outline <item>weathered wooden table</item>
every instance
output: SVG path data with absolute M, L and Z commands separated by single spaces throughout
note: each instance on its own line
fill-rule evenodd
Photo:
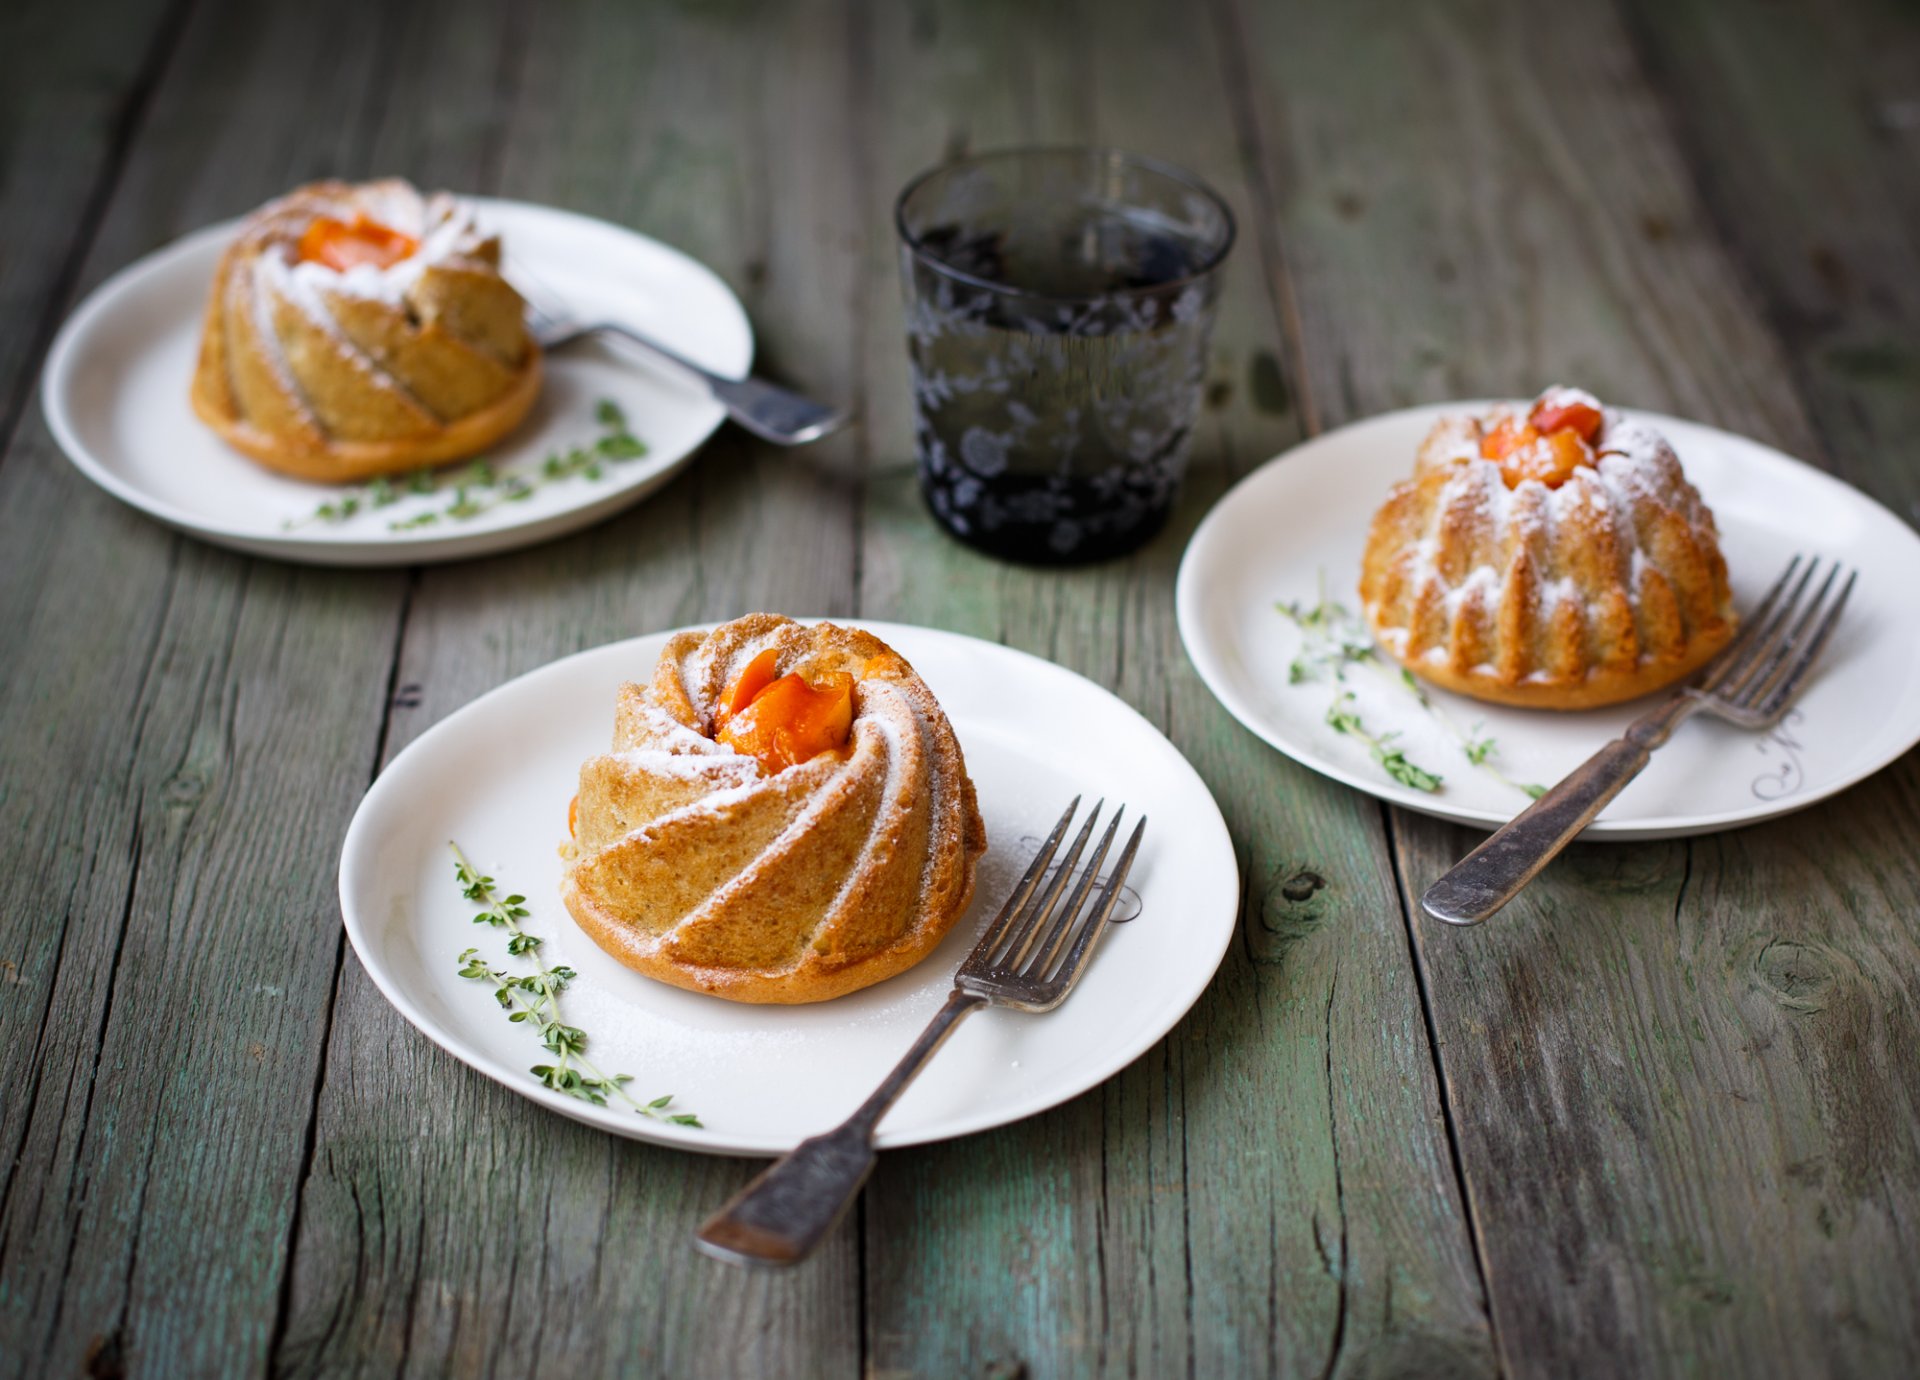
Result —
M 1409 901 L 1474 835 L 1381 806 L 1294 766 L 1238 728 L 1197 683 L 1174 632 L 1171 577 L 1188 532 L 1230 482 L 1301 436 L 1381 409 L 1448 396 L 1529 392 L 1555 377 L 1752 434 L 1827 467 L 1913 518 L 1920 498 L 1920 16 L 1882 1 L 1392 5 L 881 2 L 698 5 L 20 0 L 0 13 L 0 652 L 0 1033 L 0 1372 L 17 1376 L 362 1373 L 781 1375 L 1703 1373 L 1913 1375 L 1920 1367 L 1920 766 L 1913 757 L 1827 804 L 1767 826 L 1685 842 L 1577 848 L 1495 926 L 1458 934 L 1419 921 Z M 1101 1089 L 1012 1129 L 886 1157 L 854 1220 L 810 1267 L 777 1278 L 736 1273 L 691 1254 L 689 1229 L 754 1166 L 629 1144 L 550 1116 L 445 1057 L 387 1007 L 342 941 L 333 881 L 345 821 L 382 761 L 469 697 L 556 656 L 629 634 L 763 607 L 928 622 L 1036 650 L 1119 690 L 1189 754 L 1225 808 L 1246 877 L 1240 937 L 1207 997 L 1167 1041 Z M 342 573 L 240 558 L 170 534 L 94 490 L 55 451 L 33 393 L 45 345 L 76 296 L 142 252 L 311 176 L 383 172 L 568 206 L 642 228 L 715 264 L 750 305 L 768 369 L 858 408 L 861 427 L 798 455 L 725 432 L 657 498 L 591 532 L 501 559 L 413 571 Z M 1194 471 L 1175 525 L 1135 560 L 1062 574 L 1003 567 L 934 535 L 914 487 L 889 205 L 908 175 L 958 149 L 1039 140 L 1117 142 L 1193 166 L 1230 196 L 1242 221 Z

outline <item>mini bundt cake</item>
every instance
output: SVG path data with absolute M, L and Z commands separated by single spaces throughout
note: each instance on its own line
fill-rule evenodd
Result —
M 867 632 L 759 613 L 669 641 L 649 686 L 623 685 L 617 700 L 613 751 L 584 763 L 572 810 L 562 899 L 581 928 L 620 962 L 658 980 L 738 1001 L 789 1004 L 831 999 L 899 973 L 929 954 L 968 907 L 985 832 L 959 743 L 931 691 L 903 658 Z
M 525 325 L 523 300 L 500 274 L 500 242 L 479 232 L 471 210 L 444 192 L 425 197 L 404 181 L 392 179 L 356 185 L 328 181 L 304 186 L 249 215 L 219 262 L 208 304 L 190 397 L 197 415 L 235 448 L 271 468 L 318 482 L 351 482 L 473 455 L 518 426 L 536 399 L 540 382 L 540 354 Z
M 1485 417 L 1450 416 L 1437 423 L 1421 447 L 1413 477 L 1397 485 L 1374 517 L 1363 559 L 1360 593 L 1366 619 L 1381 646 L 1418 676 L 1469 696 L 1521 706 L 1576 710 L 1626 700 L 1673 683 L 1702 667 L 1731 640 L 1737 623 L 1713 516 L 1684 476 L 1674 450 L 1654 428 L 1606 408 L 1586 392 L 1555 386 L 1526 408 L 1501 407 Z

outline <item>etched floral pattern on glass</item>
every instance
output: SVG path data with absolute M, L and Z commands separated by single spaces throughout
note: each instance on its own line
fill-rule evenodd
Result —
M 898 211 L 918 470 L 924 496 L 937 521 L 959 538 L 998 555 L 1046 563 L 1091 560 L 1121 554 L 1153 536 L 1169 513 L 1191 449 L 1217 292 L 1217 269 L 1232 241 L 1233 225 L 1225 204 L 1186 174 L 1111 150 L 1044 150 L 984 156 L 928 173 L 903 194 Z

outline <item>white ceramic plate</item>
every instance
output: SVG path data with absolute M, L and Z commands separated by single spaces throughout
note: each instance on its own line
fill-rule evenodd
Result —
M 1795 811 L 1842 790 L 1889 763 L 1920 741 L 1920 629 L 1910 604 L 1920 584 L 1920 536 L 1855 488 L 1741 436 L 1647 413 L 1673 443 L 1688 474 L 1716 515 L 1738 605 L 1750 609 L 1795 551 L 1834 556 L 1858 566 L 1861 581 L 1801 703 L 1774 734 L 1757 736 L 1700 716 L 1686 724 L 1588 831 L 1589 838 L 1667 838 L 1722 829 Z M 1178 621 L 1187 652 L 1207 685 L 1237 719 L 1281 751 L 1327 776 L 1408 808 L 1460 822 L 1497 826 L 1525 807 L 1525 795 L 1471 765 L 1454 740 L 1388 680 L 1350 672 L 1368 726 L 1396 729 L 1409 759 L 1444 778 L 1435 794 L 1408 788 L 1385 775 L 1362 745 L 1324 722 L 1333 693 L 1324 681 L 1289 685 L 1289 669 L 1302 637 L 1274 608 L 1276 600 L 1314 602 L 1323 571 L 1329 597 L 1357 611 L 1355 587 L 1370 516 L 1392 484 L 1410 474 L 1418 444 L 1441 413 L 1482 410 L 1485 402 L 1460 402 L 1392 413 L 1325 434 L 1278 457 L 1229 491 L 1198 528 L 1182 561 L 1177 588 Z M 1551 785 L 1643 711 L 1647 703 L 1567 714 L 1501 707 L 1433 690 L 1433 699 L 1464 729 L 1480 722 L 1498 743 L 1497 764 L 1513 780 Z
M 406 531 L 393 526 L 436 501 L 412 496 L 337 524 L 311 522 L 288 528 L 343 491 L 276 475 L 233 452 L 193 416 L 188 399 L 204 304 L 219 255 L 238 227 L 231 221 L 191 235 L 127 267 L 98 287 L 65 324 L 52 347 L 43 384 L 43 405 L 55 438 L 81 472 L 119 499 L 182 531 L 239 550 L 307 563 L 364 566 L 432 562 L 499 552 L 576 530 L 626 507 L 667 480 L 724 419 L 724 410 L 699 387 L 653 366 L 629 347 L 596 341 L 576 344 L 547 359 L 542 395 L 528 421 L 488 455 L 502 473 L 535 468 L 548 453 L 596 438 L 595 403 L 605 397 L 620 405 L 648 455 L 608 466 L 602 479 L 570 478 L 477 516 Z M 751 328 L 738 300 L 715 274 L 692 258 L 642 235 L 585 216 L 523 203 L 474 198 L 483 227 L 501 235 L 509 279 L 582 317 L 622 320 L 654 335 L 698 363 L 734 376 L 745 374 L 754 350 Z
M 912 661 L 942 702 L 961 741 L 990 836 L 971 912 L 929 959 L 903 975 L 833 1002 L 797 1007 L 747 1007 L 661 985 L 620 966 L 575 927 L 557 895 L 565 818 L 582 760 L 607 748 L 618 684 L 648 677 L 670 633 L 633 639 L 563 659 L 491 691 L 422 735 L 381 774 L 353 818 L 342 853 L 341 896 L 347 930 L 361 961 L 395 1007 L 434 1041 L 479 1071 L 554 1110 L 620 1134 L 714 1153 L 778 1153 L 841 1120 L 872 1090 L 945 998 L 958 965 L 1067 801 L 1077 793 L 1124 802 L 1151 821 L 1131 875 L 1141 913 L 1108 934 L 1074 996 L 1047 1017 L 987 1009 L 967 1019 L 882 1125 L 879 1143 L 893 1147 L 966 1134 L 1027 1117 L 1089 1089 L 1135 1060 L 1176 1023 L 1209 983 L 1235 930 L 1239 876 L 1220 810 L 1191 766 L 1145 719 L 1108 692 L 1064 668 L 1000 646 L 922 627 L 863 623 Z M 630 1072 L 642 1101 L 667 1092 L 706 1129 L 671 1127 L 618 1106 L 601 1109 L 543 1088 L 527 1070 L 550 1059 L 526 1027 L 509 1024 L 483 984 L 457 976 L 457 956 L 471 944 L 505 964 L 503 932 L 477 925 L 453 878 L 449 838 L 503 885 L 530 897 L 529 930 L 545 938 L 544 955 L 580 974 L 561 1000 L 564 1018 L 588 1032 L 590 1057 L 607 1073 Z

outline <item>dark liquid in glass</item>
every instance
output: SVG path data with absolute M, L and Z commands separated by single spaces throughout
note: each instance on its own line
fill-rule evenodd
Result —
M 1003 295 L 983 293 L 963 306 L 960 326 L 917 334 L 909 343 L 916 390 L 916 448 L 923 494 L 936 519 L 958 538 L 999 557 L 1034 563 L 1077 563 L 1119 556 L 1138 547 L 1166 524 L 1191 440 L 1199 398 L 1207 297 L 1188 280 L 1202 268 L 1189 245 L 1156 231 L 1150 221 L 1116 216 L 1083 227 L 1072 243 L 1017 247 L 998 234 L 968 238 L 944 225 L 923 235 L 923 245 L 947 266 L 1017 291 Z M 921 282 L 929 294 L 947 285 Z

